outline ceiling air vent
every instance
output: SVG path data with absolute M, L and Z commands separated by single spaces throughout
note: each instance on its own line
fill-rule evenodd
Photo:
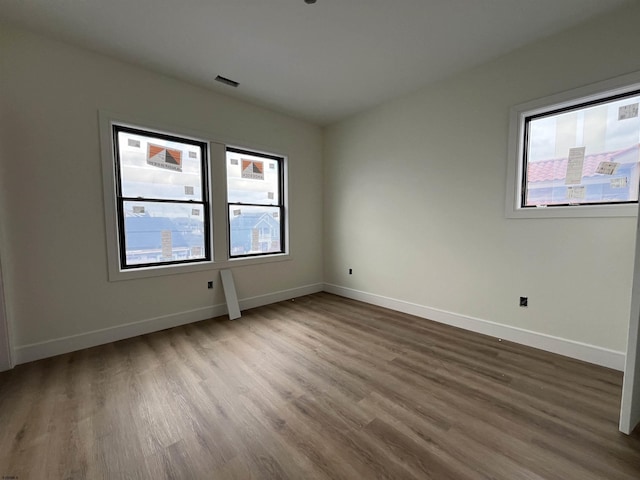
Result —
M 214 79 L 219 82 L 235 88 L 239 87 L 239 83 L 235 81 L 219 75 Z

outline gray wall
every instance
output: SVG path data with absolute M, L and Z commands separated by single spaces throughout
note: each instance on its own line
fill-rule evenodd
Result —
M 73 339 L 86 333 L 113 329 L 133 323 L 157 319 L 206 309 L 224 302 L 216 270 L 212 271 L 115 282 L 108 282 L 98 120 L 99 108 L 120 114 L 153 119 L 159 124 L 210 133 L 212 137 L 289 155 L 292 257 L 289 261 L 233 268 L 240 299 L 288 291 L 322 283 L 322 131 L 318 127 L 118 61 L 23 31 L 4 27 L 0 31 L 1 62 L 0 129 L 1 186 L 0 195 L 1 248 L 8 314 L 18 362 L 24 346 L 49 345 L 63 339 L 80 348 L 82 340 L 73 344 Z M 217 280 L 214 292 L 206 288 L 207 280 Z
M 421 90 L 345 120 L 327 129 L 325 139 L 325 283 L 384 300 L 400 300 L 413 308 L 424 307 L 465 318 L 471 323 L 484 320 L 497 323 L 518 335 L 524 330 L 536 333 L 541 343 L 567 340 L 578 349 L 584 343 L 604 353 L 615 351 L 621 367 L 626 347 L 635 240 L 635 218 L 506 219 L 504 213 L 507 161 L 508 125 L 509 108 L 514 105 L 640 69 L 637 46 L 640 42 L 640 7 L 635 6 L 602 17 Z M 529 296 L 529 309 L 518 307 L 518 296 Z

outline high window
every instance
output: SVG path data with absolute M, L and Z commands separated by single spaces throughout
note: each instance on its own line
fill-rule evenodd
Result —
M 633 205 L 638 203 L 638 189 L 640 178 L 640 84 L 633 82 L 627 85 L 610 87 L 607 82 L 515 107 L 512 111 L 510 158 L 512 172 L 509 177 L 507 215 L 514 216 L 614 216 L 632 214 Z
M 227 148 L 226 158 L 227 178 L 227 200 L 229 243 L 229 258 L 236 258 L 280 254 L 285 252 L 284 214 L 285 216 L 283 179 L 284 161 L 283 157 L 234 148 Z
M 112 129 L 115 154 L 116 194 L 120 268 L 127 269 L 174 264 L 201 262 L 211 260 L 210 219 L 209 205 L 207 143 L 169 134 L 148 131 L 115 124 Z

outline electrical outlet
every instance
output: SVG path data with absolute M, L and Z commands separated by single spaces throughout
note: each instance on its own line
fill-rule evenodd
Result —
M 208 289 L 213 289 L 213 286 L 214 282 L 212 281 L 208 281 L 207 286 Z
M 520 307 L 528 307 L 528 297 L 520 297 L 519 304 Z

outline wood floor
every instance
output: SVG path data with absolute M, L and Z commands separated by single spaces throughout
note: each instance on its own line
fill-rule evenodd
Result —
M 0 375 L 0 478 L 39 479 L 428 479 L 589 480 L 640 479 L 640 435 L 624 436 L 617 431 L 622 377 L 621 373 L 323 293 L 243 312 L 241 320 L 215 319 L 24 365 Z

